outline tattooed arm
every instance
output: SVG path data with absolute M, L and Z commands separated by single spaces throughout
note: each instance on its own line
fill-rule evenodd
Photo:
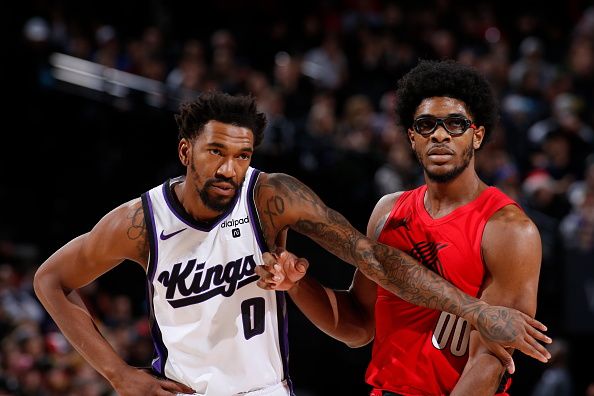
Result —
M 507 346 L 513 347 L 541 361 L 546 361 L 549 355 L 545 348 L 535 340 L 548 341 L 550 340 L 532 326 L 545 330 L 544 326 L 529 316 L 511 308 L 491 306 L 464 293 L 439 276 L 420 265 L 412 258 L 399 250 L 376 242 L 366 237 L 352 227 L 341 214 L 325 206 L 316 194 L 296 179 L 285 174 L 268 174 L 261 177 L 256 187 L 256 202 L 262 228 L 268 241 L 273 241 L 276 233 L 288 227 L 309 237 L 338 257 L 356 266 L 364 275 L 405 300 L 418 305 L 449 312 L 466 319 L 479 330 L 485 339 Z M 513 362 L 509 354 L 502 348 L 495 353 L 513 372 Z
M 35 274 L 34 283 L 35 292 L 46 309 L 66 337 L 78 352 L 101 374 L 113 385 L 120 395 L 154 395 L 166 388 L 176 391 L 191 393 L 191 389 L 169 381 L 159 381 L 147 373 L 127 365 L 103 337 L 95 325 L 91 316 L 75 290 L 88 284 L 126 259 L 134 260 L 146 268 L 149 252 L 141 200 L 137 199 L 120 206 L 109 213 L 99 221 L 91 231 L 70 241 L 45 261 Z

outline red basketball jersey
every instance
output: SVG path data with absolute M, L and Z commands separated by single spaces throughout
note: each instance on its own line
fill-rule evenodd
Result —
M 448 395 L 457 382 L 467 361 L 470 327 L 466 320 L 451 314 L 410 304 L 379 286 L 375 309 L 376 331 L 371 361 L 366 373 L 366 381 L 376 389 L 389 391 L 404 395 Z M 379 237 L 379 242 L 396 247 L 410 255 L 469 295 L 479 296 L 485 271 L 481 253 L 481 241 L 485 225 L 491 216 L 502 207 L 516 203 L 495 187 L 488 187 L 473 201 L 438 219 L 433 219 L 424 207 L 424 196 L 428 188 L 424 185 L 414 190 L 405 192 L 398 198 Z

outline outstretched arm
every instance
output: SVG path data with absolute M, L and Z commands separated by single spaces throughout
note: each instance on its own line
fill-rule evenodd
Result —
M 60 249 L 45 261 L 35 274 L 34 283 L 35 292 L 46 309 L 74 348 L 101 374 L 110 382 L 120 395 L 126 396 L 139 395 L 172 395 L 178 393 L 194 393 L 189 387 L 167 380 L 159 380 L 147 373 L 127 365 L 100 333 L 87 309 L 76 294 L 75 290 L 86 285 L 127 259 L 147 265 L 148 249 L 142 206 L 139 199 L 118 207 L 107 215 L 88 233 L 75 238 Z
M 267 240 L 274 240 L 274 236 L 282 229 L 289 227 L 309 237 L 338 257 L 356 266 L 364 275 L 405 300 L 418 305 L 452 313 L 465 319 L 482 333 L 486 339 L 517 349 L 545 363 L 550 355 L 536 339 L 549 342 L 549 338 L 536 329 L 547 330 L 544 325 L 525 314 L 511 308 L 491 306 L 462 292 L 445 280 L 417 263 L 414 259 L 397 249 L 376 242 L 366 237 L 352 227 L 342 215 L 326 206 L 315 193 L 296 179 L 284 174 L 265 175 L 259 180 L 256 191 L 256 199 L 262 227 Z M 509 366 L 513 365 L 510 354 L 502 353 L 500 357 Z
M 356 269 L 351 287 L 347 290 L 336 290 L 323 286 L 315 278 L 305 275 L 308 265 L 307 260 L 297 257 L 291 253 L 281 249 L 277 254 L 264 254 L 266 265 L 257 267 L 256 272 L 260 275 L 259 286 L 266 289 L 287 290 L 289 295 L 298 307 L 310 321 L 327 334 L 351 347 L 359 347 L 371 342 L 375 334 L 375 322 L 374 311 L 377 294 L 377 285 Z M 391 210 L 400 193 L 385 195 L 376 205 L 370 217 L 367 228 L 367 234 L 370 239 L 377 240 Z
M 514 206 L 507 206 L 495 214 L 486 226 L 483 237 L 482 250 L 487 272 L 486 284 L 480 298 L 490 304 L 504 305 L 515 308 L 532 316 L 536 313 L 538 284 L 541 259 L 541 241 L 537 228 L 520 209 Z M 499 384 L 505 368 L 498 358 L 486 346 L 477 331 L 473 330 L 470 337 L 470 355 L 469 360 L 460 379 L 451 395 L 466 395 L 470 394 L 493 395 Z

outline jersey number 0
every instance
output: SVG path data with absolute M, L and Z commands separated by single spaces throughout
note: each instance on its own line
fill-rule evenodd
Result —
M 248 340 L 253 337 L 264 332 L 265 328 L 265 299 L 261 297 L 257 297 L 244 300 L 241 304 L 241 312 L 245 339 Z

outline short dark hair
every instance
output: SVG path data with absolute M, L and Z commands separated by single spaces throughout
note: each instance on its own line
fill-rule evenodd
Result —
M 488 138 L 491 130 L 496 125 L 498 118 L 498 104 L 491 86 L 486 78 L 473 68 L 451 60 L 434 61 L 428 60 L 421 60 L 417 65 L 401 78 L 398 84 L 397 92 L 396 113 L 402 126 L 407 129 L 412 126 L 416 109 L 424 99 L 432 97 L 450 97 L 464 102 L 472 116 L 476 126 L 485 126 L 485 142 Z
M 207 123 L 212 120 L 220 122 L 250 129 L 253 133 L 254 137 L 254 147 L 258 146 L 262 141 L 265 127 L 267 122 L 265 114 L 258 111 L 255 98 L 251 96 L 244 96 L 240 95 L 234 96 L 224 93 L 216 91 L 211 91 L 200 94 L 195 100 L 180 104 L 179 114 L 174 115 L 179 129 L 179 139 L 186 138 L 191 140 L 200 134 Z

